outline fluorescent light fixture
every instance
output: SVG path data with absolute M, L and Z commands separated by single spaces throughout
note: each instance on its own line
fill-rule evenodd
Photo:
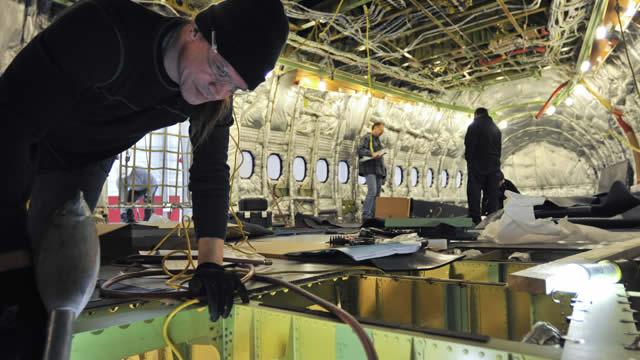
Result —
M 601 40 L 606 38 L 607 34 L 607 29 L 605 26 L 601 25 L 602 26 L 597 27 L 596 32 L 596 36 L 595 34 L 596 39 Z
M 589 71 L 591 67 L 591 63 L 588 61 L 584 61 L 580 66 L 580 68 L 581 72 L 585 73 Z
M 499 122 L 497 126 L 502 130 L 507 128 L 508 126 L 508 122 L 505 120 L 503 120 Z
M 321 79 L 318 84 L 318 86 L 319 90 L 324 91 L 326 91 L 327 87 L 326 86 L 326 82 L 322 79 Z
M 554 291 L 570 292 L 574 293 L 579 291 L 588 289 L 601 284 L 612 284 L 621 281 L 621 269 L 614 263 L 606 260 L 595 264 L 570 264 L 563 266 L 555 272 L 558 273 L 546 280 L 546 287 L 547 293 Z
M 549 105 L 551 106 L 548 106 L 545 112 L 546 114 L 551 116 L 552 115 L 556 112 L 556 107 L 553 105 Z
M 505 78 L 504 76 L 500 76 L 495 79 L 497 80 L 501 80 Z
M 572 106 L 574 103 L 574 99 L 570 97 L 567 97 L 565 100 L 565 104 L 569 106 Z

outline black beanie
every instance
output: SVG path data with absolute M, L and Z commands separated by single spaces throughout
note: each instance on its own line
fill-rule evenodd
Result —
M 198 29 L 209 42 L 211 42 L 211 32 L 215 31 L 215 40 L 218 52 L 232 65 L 252 90 L 265 80 L 266 74 L 273 69 L 287 38 L 289 29 L 288 21 L 281 0 L 226 0 L 202 11 L 195 17 L 195 22 Z

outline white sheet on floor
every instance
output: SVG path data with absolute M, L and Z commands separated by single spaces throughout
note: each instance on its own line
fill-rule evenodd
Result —
M 546 243 L 597 243 L 622 241 L 632 238 L 634 234 L 612 232 L 594 227 L 570 223 L 566 218 L 559 220 L 557 224 L 549 218 L 543 219 L 536 219 L 534 213 L 534 206 L 542 204 L 546 198 L 528 196 L 507 191 L 506 193 L 507 199 L 505 203 L 504 214 L 500 219 L 486 226 L 478 239 L 487 240 L 502 244 Z

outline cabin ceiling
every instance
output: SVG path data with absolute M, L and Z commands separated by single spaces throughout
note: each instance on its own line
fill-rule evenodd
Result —
M 550 66 L 574 64 L 581 44 L 581 35 L 585 30 L 593 2 L 589 1 L 539 0 L 535 1 L 473 0 L 304 0 L 297 2 L 284 0 L 293 29 L 284 56 L 291 59 L 315 63 L 331 71 L 337 69 L 361 77 L 368 74 L 367 46 L 370 56 L 372 77 L 374 81 L 413 91 L 437 94 L 449 89 L 474 87 L 531 76 Z
M 475 87 L 481 88 L 491 84 L 538 75 L 545 68 L 575 64 L 594 1 L 538 0 L 309 0 L 292 1 L 283 0 L 290 22 L 291 31 L 283 57 L 293 62 L 314 65 L 330 77 L 336 70 L 360 80 L 367 79 L 369 66 L 373 82 L 403 89 L 424 95 L 437 96 L 448 90 Z M 211 1 L 193 0 L 168 0 L 166 4 L 182 15 L 190 15 L 207 6 Z M 57 0 L 53 9 L 62 8 L 72 2 Z M 154 7 L 165 13 L 170 13 L 165 5 Z M 152 6 L 154 1 L 139 1 Z

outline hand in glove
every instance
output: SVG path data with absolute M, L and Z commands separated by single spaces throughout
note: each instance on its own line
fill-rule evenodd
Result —
M 210 317 L 211 321 L 217 321 L 221 315 L 224 318 L 228 317 L 231 311 L 234 301 L 235 296 L 239 295 L 244 303 L 248 303 L 249 301 L 247 290 L 235 273 L 226 270 L 220 265 L 213 263 L 201 263 L 198 266 L 193 277 L 189 282 L 189 289 L 193 296 L 196 297 L 202 301 L 206 300 L 208 304 Z

